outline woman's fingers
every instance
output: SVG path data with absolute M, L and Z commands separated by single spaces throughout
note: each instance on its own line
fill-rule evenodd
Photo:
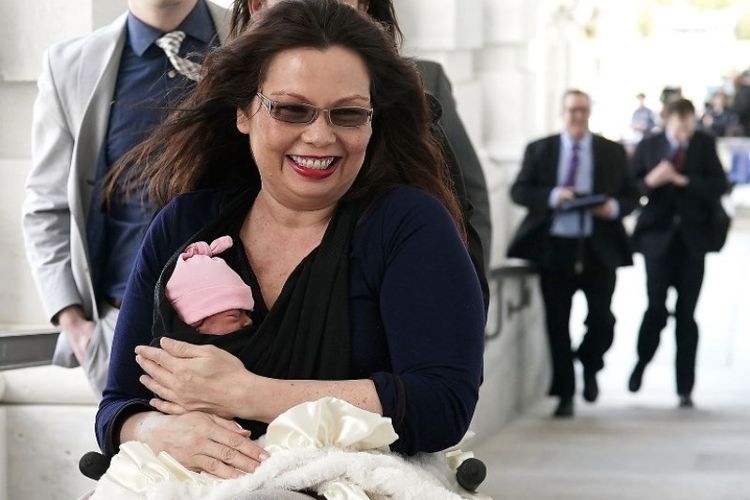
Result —
M 136 361 L 146 374 L 155 379 L 164 381 L 169 380 L 169 378 L 173 376 L 172 372 L 148 357 L 137 354 L 136 357 Z
M 194 457 L 196 464 L 195 469 L 207 472 L 221 479 L 234 479 L 242 476 L 244 472 L 230 466 L 218 459 L 211 456 L 203 455 L 198 455 Z
M 226 465 L 243 472 L 253 472 L 268 455 L 265 450 L 241 434 L 223 429 L 216 429 L 207 445 L 205 450 L 201 450 L 201 454 L 213 458 Z M 208 472 L 215 474 L 214 470 L 204 469 Z M 208 464 L 214 467 L 219 467 L 215 464 Z
M 170 401 L 174 402 L 176 398 L 174 392 L 168 389 L 168 388 L 161 384 L 149 375 L 143 375 L 139 377 L 139 381 L 150 391 L 159 398 L 165 401 Z
M 239 451 L 242 455 L 248 457 L 258 463 L 268 458 L 269 454 L 260 446 L 248 438 L 245 434 L 249 435 L 249 431 L 239 432 L 235 429 L 231 430 L 227 430 L 223 425 L 222 428 L 217 430 L 211 437 L 214 441 L 223 445 Z M 222 421 L 228 424 L 236 424 L 233 422 L 220 417 L 210 416 L 214 422 Z
M 205 354 L 206 346 L 195 345 L 166 337 L 161 337 L 160 341 L 160 345 L 162 349 L 171 355 L 177 358 L 191 358 L 200 357 Z
M 177 404 L 157 398 L 153 398 L 149 401 L 149 405 L 153 407 L 161 412 L 165 414 L 172 415 L 183 415 L 189 411 Z
M 237 433 L 249 439 L 251 432 L 241 427 L 238 423 L 233 420 L 226 419 L 218 417 L 213 419 L 216 423 L 231 432 Z

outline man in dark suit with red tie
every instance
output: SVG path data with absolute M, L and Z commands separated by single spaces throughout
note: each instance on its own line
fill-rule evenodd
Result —
M 674 287 L 678 296 L 674 312 L 677 350 L 676 357 L 676 372 L 677 390 L 681 407 L 693 407 L 691 393 L 694 385 L 698 330 L 694 314 L 704 275 L 704 257 L 709 248 L 710 217 L 711 211 L 727 188 L 727 179 L 717 155 L 715 140 L 709 135 L 696 130 L 695 109 L 688 99 L 680 99 L 668 104 L 665 110 L 665 132 L 640 141 L 633 156 L 633 167 L 647 201 L 640 214 L 633 237 L 637 250 L 644 255 L 647 275 L 648 308 L 644 315 L 638 338 L 638 361 L 629 379 L 629 389 L 634 392 L 640 389 L 645 367 L 653 357 L 658 346 L 660 334 L 667 322 L 668 314 L 665 304 L 668 288 Z
M 596 373 L 603 367 L 603 356 L 612 343 L 615 320 L 610 308 L 611 298 L 615 287 L 617 267 L 632 264 L 630 244 L 621 220 L 635 208 L 638 196 L 636 184 L 628 168 L 625 150 L 621 145 L 590 132 L 588 124 L 591 108 L 590 96 L 579 90 L 570 90 L 564 93 L 562 114 L 564 125 L 562 133 L 538 140 L 527 145 L 520 173 L 511 189 L 511 196 L 514 202 L 527 208 L 528 212 L 509 247 L 508 255 L 533 261 L 539 267 L 542 295 L 545 303 L 547 332 L 553 361 L 553 377 L 550 394 L 560 398 L 554 416 L 572 417 L 575 388 L 574 357 L 578 358 L 583 365 L 584 399 L 592 403 L 599 395 Z M 569 323 L 572 298 L 576 290 L 583 290 L 588 304 L 587 331 L 575 354 L 571 346 Z M 573 204 L 579 204 L 581 208 L 567 209 Z

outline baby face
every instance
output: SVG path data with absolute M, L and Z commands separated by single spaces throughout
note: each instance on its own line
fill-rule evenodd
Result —
M 236 309 L 225 311 L 210 316 L 192 325 L 199 333 L 213 335 L 224 335 L 247 327 L 251 325 L 252 321 L 247 311 Z

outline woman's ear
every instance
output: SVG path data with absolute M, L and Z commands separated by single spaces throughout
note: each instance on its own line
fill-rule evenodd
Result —
M 251 118 L 246 111 L 240 108 L 237 108 L 236 117 L 236 126 L 239 132 L 248 135 L 250 130 L 250 122 Z
M 364 12 L 369 12 L 369 0 L 359 0 L 358 3 L 358 9 Z
M 257 12 L 263 8 L 264 6 L 264 0 L 247 0 L 248 8 L 250 12 L 251 15 Z

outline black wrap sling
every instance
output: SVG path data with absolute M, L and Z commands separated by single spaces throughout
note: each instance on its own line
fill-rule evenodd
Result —
M 259 324 L 255 323 L 248 329 L 222 336 L 200 334 L 180 320 L 165 293 L 165 286 L 174 269 L 177 259 L 187 245 L 195 241 L 211 241 L 219 236 L 238 232 L 255 198 L 255 192 L 247 189 L 226 203 L 215 220 L 199 231 L 175 252 L 163 269 L 155 287 L 155 304 L 152 330 L 156 346 L 158 337 L 165 336 L 193 343 L 212 343 L 230 352 L 239 358 L 248 370 L 258 375 L 280 379 L 342 380 L 350 377 L 351 347 L 349 312 L 349 261 L 350 243 L 360 212 L 357 203 L 340 203 L 324 234 L 321 243 L 300 262 L 287 279 L 278 298 Z M 260 422 L 235 419 L 256 438 L 265 433 L 267 425 Z M 257 282 L 248 263 L 244 275 L 232 263 L 232 259 L 226 261 L 245 279 L 249 278 L 254 294 L 258 292 Z M 235 237 L 235 244 L 229 251 L 240 252 L 239 258 L 247 262 L 242 243 Z

